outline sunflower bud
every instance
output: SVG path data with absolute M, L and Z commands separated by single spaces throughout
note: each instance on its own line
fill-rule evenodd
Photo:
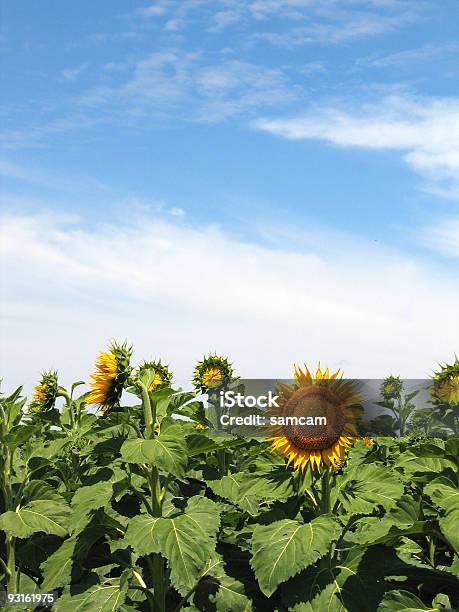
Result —
M 117 405 L 118 405 L 124 388 L 132 370 L 130 363 L 130 358 L 132 354 L 132 348 L 128 347 L 126 343 L 120 345 L 114 342 L 110 346 L 108 352 L 101 352 L 98 357 L 96 363 L 96 372 L 91 375 L 92 382 L 90 383 L 92 390 L 86 398 L 86 404 L 99 404 L 103 413 Z
M 161 361 L 145 362 L 139 366 L 137 373 L 138 378 L 145 378 L 148 385 L 148 390 L 153 391 L 165 387 L 169 387 L 173 379 L 173 375 L 168 366 L 161 363 Z
M 433 395 L 435 403 L 440 403 L 450 405 L 459 405 L 459 359 L 456 357 L 454 364 L 444 364 L 439 371 L 434 373 Z
M 219 387 L 230 382 L 233 376 L 233 371 L 232 364 L 225 358 L 214 355 L 210 355 L 199 362 L 197 364 L 194 371 L 193 381 L 192 381 L 196 389 L 204 393 L 211 389 Z
M 40 413 L 48 411 L 54 408 L 58 390 L 57 372 L 53 371 L 43 373 L 39 384 L 35 387 L 33 400 L 29 407 L 29 412 L 34 413 Z
M 399 398 L 401 393 L 403 389 L 403 383 L 398 376 L 392 376 L 392 375 L 384 379 L 380 386 L 380 392 L 385 401 L 393 400 Z

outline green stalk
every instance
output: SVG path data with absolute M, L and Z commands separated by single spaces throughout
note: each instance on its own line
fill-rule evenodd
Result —
M 15 547 L 15 538 L 8 535 L 6 538 L 6 555 L 7 577 L 7 590 L 15 594 L 17 581 Z M 9 449 L 5 446 L 4 462 L 2 478 L 3 484 L 2 488 L 5 501 L 5 506 L 7 511 L 14 511 L 11 483 L 11 473 L 13 456 Z
M 140 383 L 141 387 L 142 399 L 146 429 L 147 433 L 147 438 L 150 438 L 154 436 L 154 422 L 151 403 L 149 395 L 148 390 L 144 384 Z
M 16 591 L 17 580 L 16 571 L 15 546 L 15 537 L 7 536 L 6 540 L 7 562 L 8 577 L 7 582 L 6 590 L 11 593 L 15 593 Z
M 328 468 L 326 468 L 323 474 L 321 481 L 321 513 L 325 514 L 330 512 L 330 473 Z
M 155 603 L 155 609 L 159 612 L 165 612 L 166 608 L 166 586 L 164 560 L 160 554 L 154 554 L 146 560 L 149 567 L 153 584 Z M 150 488 L 152 516 L 157 517 L 162 517 L 161 489 L 159 475 L 157 467 L 153 466 L 148 480 Z M 152 406 L 147 387 L 141 382 L 142 401 L 146 428 L 146 435 L 147 439 L 155 437 L 154 425 L 156 417 L 152 409 Z
M 429 562 L 434 569 L 435 567 L 435 549 L 436 551 L 435 541 L 434 537 L 428 536 L 427 535 L 428 552 L 428 556 Z

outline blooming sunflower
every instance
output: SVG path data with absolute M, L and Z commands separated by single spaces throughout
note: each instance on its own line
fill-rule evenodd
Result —
M 98 357 L 96 363 L 96 372 L 91 375 L 92 382 L 90 383 L 92 390 L 86 398 L 86 404 L 99 404 L 103 413 L 118 404 L 126 382 L 131 372 L 130 361 L 132 350 L 124 342 L 121 346 L 116 343 L 112 343 L 109 348 L 109 352 L 101 352 Z
M 153 391 L 163 387 L 169 387 L 172 380 L 173 375 L 168 366 L 161 363 L 161 359 L 160 361 L 145 362 L 138 368 L 137 372 L 138 376 L 141 376 L 149 370 L 151 373 L 151 379 L 148 385 L 148 390 Z
M 272 447 L 288 459 L 287 465 L 293 463 L 293 468 L 302 471 L 309 465 L 313 469 L 320 471 L 322 463 L 337 470 L 345 458 L 345 449 L 351 446 L 357 434 L 356 425 L 361 415 L 362 409 L 360 405 L 361 398 L 354 382 L 338 378 L 340 370 L 330 374 L 329 369 L 322 371 L 319 364 L 314 378 L 308 368 L 302 369 L 295 367 L 295 383 L 291 385 L 283 384 L 279 386 L 279 406 L 273 414 L 283 417 L 286 424 L 279 424 L 283 419 L 277 419 L 277 425 L 270 426 Z M 299 416 L 309 423 L 312 417 L 314 424 L 298 424 Z M 287 417 L 296 417 L 289 425 Z M 315 423 L 317 417 L 322 417 L 320 424 Z
M 39 384 L 35 387 L 33 399 L 29 407 L 29 412 L 34 413 L 38 413 L 47 411 L 53 409 L 54 407 L 58 391 L 58 387 L 57 372 L 53 371 L 43 373 Z
M 194 387 L 204 393 L 210 389 L 218 387 L 232 380 L 233 372 L 232 364 L 225 358 L 215 355 L 210 355 L 197 363 L 194 372 L 193 381 Z

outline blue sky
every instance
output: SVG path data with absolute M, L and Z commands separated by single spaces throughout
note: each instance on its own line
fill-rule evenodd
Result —
M 285 376 L 292 361 L 327 359 L 360 376 L 381 375 L 392 367 L 408 376 L 421 375 L 459 348 L 457 320 L 459 233 L 459 4 L 454 0 L 160 0 L 156 2 L 17 2 L 2 3 L 1 203 L 3 212 L 4 310 L 4 356 L 13 355 L 9 378 L 31 380 L 39 369 L 63 364 L 71 376 L 91 361 L 94 351 L 110 337 L 130 337 L 143 353 L 165 354 L 185 379 L 194 356 L 211 349 L 231 353 L 247 375 Z M 76 355 L 62 349 L 62 338 L 69 335 L 79 346 Z M 139 321 L 152 316 L 157 324 L 146 331 Z M 31 356 L 27 363 L 17 361 L 24 352 Z

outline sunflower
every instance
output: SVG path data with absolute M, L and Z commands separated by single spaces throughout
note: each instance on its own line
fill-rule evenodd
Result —
M 233 372 L 232 364 L 225 358 L 214 355 L 209 355 L 197 364 L 194 371 L 193 381 L 194 387 L 204 393 L 211 389 L 218 387 L 232 380 Z
M 456 357 L 454 364 L 445 364 L 441 366 L 439 371 L 434 373 L 434 383 L 433 387 L 434 395 L 434 402 L 450 405 L 455 405 L 459 404 L 459 359 Z
M 109 352 L 101 352 L 98 357 L 96 363 L 96 372 L 91 375 L 92 382 L 90 383 L 92 390 L 86 398 L 86 404 L 100 404 L 103 413 L 115 406 L 119 404 L 122 392 L 132 369 L 129 365 L 132 349 L 127 347 L 126 343 L 119 345 L 116 343 L 112 343 L 109 348 Z
M 403 390 L 403 383 L 398 376 L 391 375 L 384 379 L 380 386 L 380 392 L 384 399 L 384 400 L 388 401 L 399 398 L 401 393 Z
M 357 434 L 356 426 L 362 411 L 360 404 L 361 398 L 356 388 L 355 383 L 338 378 L 340 370 L 330 374 L 328 367 L 323 373 L 319 364 L 314 378 L 308 368 L 302 369 L 295 367 L 295 383 L 291 385 L 283 384 L 279 386 L 279 407 L 272 413 L 277 416 L 276 425 L 270 426 L 272 447 L 288 459 L 287 465 L 293 463 L 293 468 L 302 471 L 308 466 L 319 471 L 322 463 L 337 470 L 345 458 L 345 452 L 352 444 Z M 308 424 L 297 424 L 300 417 Z M 290 420 L 284 417 L 297 417 Z
M 161 359 L 157 361 L 149 362 L 144 362 L 138 369 L 136 374 L 140 377 L 150 371 L 149 378 L 148 388 L 151 392 L 157 389 L 170 386 L 173 376 L 173 375 L 168 366 L 161 363 Z
M 34 389 L 34 396 L 29 408 L 29 412 L 36 413 L 48 411 L 54 408 L 58 390 L 57 372 L 53 371 L 43 373 L 39 384 Z

